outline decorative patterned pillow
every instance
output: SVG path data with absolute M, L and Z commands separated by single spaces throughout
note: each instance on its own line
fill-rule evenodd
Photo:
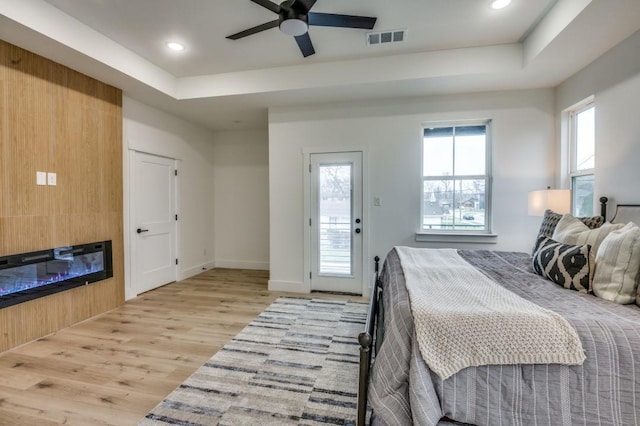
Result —
M 599 246 L 609 233 L 623 227 L 623 224 L 618 224 L 606 223 L 595 229 L 591 229 L 578 219 L 568 214 L 564 214 L 558 223 L 551 238 L 560 243 L 574 245 L 591 245 L 594 256 L 597 254 Z
M 560 243 L 544 236 L 540 236 L 537 241 L 532 263 L 533 268 L 536 273 L 568 289 L 584 292 L 590 292 L 593 273 L 594 261 L 590 245 L 568 245 Z
M 623 228 L 612 232 L 603 240 L 595 257 L 596 261 L 596 269 L 593 281 L 593 291 L 596 296 L 621 304 L 628 304 L 636 302 L 638 281 L 640 273 L 640 228 L 632 222 L 628 222 Z
M 543 219 L 537 236 L 544 236 L 552 238 L 558 223 L 562 219 L 563 215 L 555 212 L 549 209 L 547 209 L 544 214 Z M 604 216 L 594 216 L 592 217 L 582 217 L 576 218 L 585 225 L 590 229 L 595 229 L 601 227 L 604 222 Z
M 543 235 L 551 238 L 558 223 L 564 215 L 555 212 L 549 209 L 546 209 L 538 234 L 538 236 Z M 578 217 L 577 219 L 586 225 L 590 229 L 596 229 L 603 225 L 604 221 L 604 216 L 594 216 L 592 217 Z

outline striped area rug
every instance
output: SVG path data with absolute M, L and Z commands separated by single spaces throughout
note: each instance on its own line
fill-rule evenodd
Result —
M 366 304 L 342 301 L 281 297 L 273 303 L 207 362 L 140 421 L 139 425 L 327 425 L 355 425 L 359 355 L 358 334 L 362 331 L 366 316 Z

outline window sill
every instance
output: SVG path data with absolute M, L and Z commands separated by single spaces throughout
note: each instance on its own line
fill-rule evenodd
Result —
M 435 242 L 458 243 L 497 244 L 498 234 L 484 234 L 476 233 L 478 234 L 466 233 L 435 233 L 417 232 L 415 236 L 415 242 Z

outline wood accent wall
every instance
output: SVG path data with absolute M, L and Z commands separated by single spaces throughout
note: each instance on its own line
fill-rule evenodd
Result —
M 123 218 L 122 189 L 122 91 L 0 40 L 0 256 L 112 239 L 114 276 L 109 279 L 6 308 L 0 309 L 0 351 L 28 342 L 124 304 Z M 57 173 L 57 186 L 36 186 L 36 171 Z

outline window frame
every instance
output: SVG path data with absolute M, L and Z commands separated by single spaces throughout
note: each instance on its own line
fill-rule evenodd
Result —
M 448 121 L 424 123 L 421 127 L 420 148 L 420 214 L 416 241 L 460 242 L 489 243 L 495 243 L 497 236 L 492 233 L 492 185 L 493 181 L 492 152 L 492 143 L 493 135 L 491 118 L 481 120 Z M 424 176 L 424 139 L 425 129 L 452 127 L 456 128 L 469 126 L 485 126 L 485 173 L 480 175 L 455 175 L 447 176 L 445 180 L 450 180 L 485 179 L 485 228 L 476 230 L 466 229 L 424 229 L 425 198 L 424 183 L 430 180 L 442 180 L 444 176 Z M 455 162 L 455 153 L 453 159 Z
M 577 215 L 576 206 L 576 193 L 574 190 L 574 183 L 576 178 L 587 176 L 592 176 L 595 180 L 595 116 L 596 112 L 595 107 L 594 97 L 591 96 L 567 109 L 568 125 L 568 133 L 567 137 L 568 149 L 568 184 L 572 192 L 571 201 L 571 211 L 573 215 Z M 581 113 L 593 107 L 594 113 L 594 167 L 587 169 L 577 170 L 577 146 L 578 142 L 577 121 L 577 116 Z M 595 193 L 592 202 L 592 212 L 595 212 Z

